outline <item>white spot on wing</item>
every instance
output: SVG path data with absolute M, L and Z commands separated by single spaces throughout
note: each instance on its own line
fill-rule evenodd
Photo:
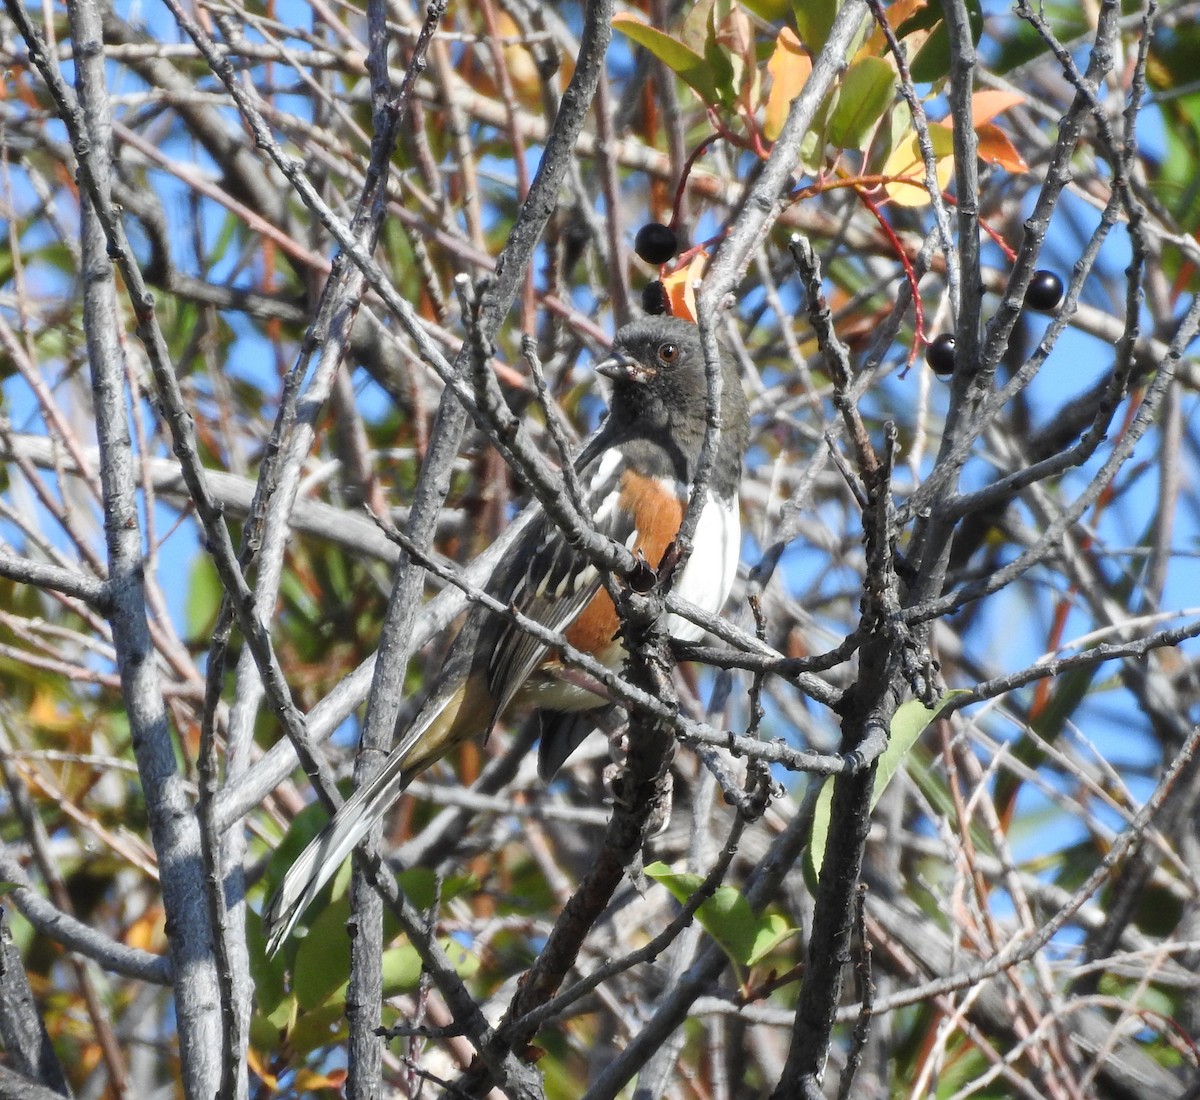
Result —
M 618 503 L 619 495 L 616 491 L 606 494 L 593 511 L 593 518 L 596 525 L 601 526 L 609 522 Z
M 609 448 L 602 456 L 596 468 L 594 482 L 599 485 L 613 478 L 623 458 L 618 448 Z

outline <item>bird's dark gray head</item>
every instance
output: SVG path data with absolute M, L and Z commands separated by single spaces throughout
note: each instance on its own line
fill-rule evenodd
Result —
M 621 435 L 633 435 L 664 443 L 670 440 L 681 452 L 683 466 L 690 476 L 701 447 L 706 426 L 707 384 L 705 364 L 698 326 L 679 318 L 653 315 L 625 325 L 615 335 L 610 356 L 597 366 L 597 371 L 612 380 L 609 427 Z M 748 411 L 739 376 L 728 355 L 722 354 L 721 452 L 729 455 L 733 462 L 718 462 L 718 466 L 738 471 L 749 437 Z

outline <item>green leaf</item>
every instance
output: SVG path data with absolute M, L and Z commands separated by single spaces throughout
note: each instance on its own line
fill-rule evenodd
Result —
M 916 744 L 906 760 L 907 774 L 923 798 L 928 802 L 933 813 L 952 818 L 956 815 L 956 803 L 939 760 L 927 746 Z M 996 856 L 996 848 L 990 832 L 975 816 L 969 826 L 970 837 L 977 851 L 989 856 Z
M 420 956 L 411 944 L 406 943 L 398 947 L 387 950 L 382 954 L 382 966 L 383 992 L 384 998 L 415 990 L 419 983 L 422 967 Z
M 717 93 L 720 103 L 728 108 L 735 100 L 735 83 L 736 75 L 733 63 L 727 48 L 717 41 L 712 31 L 705 42 L 704 61 Z
M 998 75 L 1008 75 L 1013 71 L 1049 54 L 1049 47 L 1036 28 L 1021 19 L 1009 34 L 990 40 L 989 44 L 997 47 L 996 59 L 991 71 Z M 1087 13 L 1079 3 L 1071 5 L 1046 2 L 1038 9 L 1054 29 L 1060 41 L 1073 41 L 1086 34 L 1091 24 Z
M 874 778 L 870 807 L 874 809 L 883 793 L 920 735 L 938 716 L 953 699 L 968 693 L 961 688 L 942 694 L 932 707 L 927 707 L 918 700 L 911 700 L 901 705 L 894 714 L 890 727 L 888 744 L 878 761 Z M 804 871 L 807 884 L 814 893 L 823 862 L 828 840 L 835 776 L 827 776 L 824 780 L 814 808 L 812 831 L 805 856 Z
M 614 28 L 648 50 L 694 89 L 707 106 L 716 106 L 722 103 L 724 98 L 714 78 L 714 69 L 710 62 L 676 39 L 624 13 L 619 13 L 613 20 Z
M 187 586 L 184 612 L 188 639 L 199 640 L 211 637 L 224 590 L 216 569 L 208 555 L 202 554 L 196 556 L 190 571 L 190 582 Z
M 309 1012 L 331 1003 L 344 1007 L 350 960 L 349 947 L 345 926 L 349 913 L 348 898 L 342 897 L 323 910 L 296 952 L 293 992 L 302 1011 Z M 422 970 L 421 956 L 409 942 L 384 951 L 382 960 L 384 996 L 416 991 Z M 479 969 L 479 958 L 457 941 L 447 938 L 440 942 L 459 976 L 465 979 L 473 976 Z M 341 948 L 330 950 L 330 944 L 342 944 Z M 385 936 L 389 934 L 385 919 Z
M 899 707 L 893 717 L 890 727 L 889 744 L 881 756 L 877 767 L 870 807 L 874 808 L 904 759 L 921 734 L 940 714 L 951 701 L 969 693 L 962 688 L 946 692 L 938 698 L 932 708 L 928 708 L 918 700 L 910 700 Z
M 348 1030 L 344 1004 L 330 1003 L 319 1008 L 300 1013 L 288 1035 L 289 1046 L 298 1058 L 302 1058 L 313 1051 L 345 1040 Z
M 383 993 L 385 998 L 417 990 L 422 972 L 422 962 L 419 954 L 411 944 L 407 942 L 383 952 L 382 963 Z M 440 946 L 447 956 L 457 975 L 465 980 L 475 977 L 480 965 L 478 956 L 451 937 L 440 941 Z
M 828 140 L 839 148 L 857 150 L 864 147 L 867 139 L 892 101 L 896 82 L 896 74 L 891 64 L 885 59 L 867 56 L 859 59 L 851 65 L 843 80 L 836 106 L 831 116 L 828 131 Z
M 346 926 L 349 915 L 349 899 L 344 893 L 319 911 L 309 927 L 308 935 L 300 941 L 296 950 L 293 971 L 293 992 L 302 1010 L 308 1012 L 327 1003 L 340 988 L 347 983 L 350 961 L 349 945 Z
M 805 172 L 810 175 L 819 175 L 826 162 L 827 133 L 830 117 L 836 107 L 840 90 L 836 87 L 825 96 L 813 117 L 809 131 L 802 140 L 800 152 L 800 163 Z
M 286 999 L 290 1001 L 285 982 L 286 959 L 282 952 L 269 959 L 266 954 L 266 939 L 259 914 L 251 912 L 246 921 L 246 935 L 250 969 L 255 991 L 255 1004 L 258 1012 L 268 1016 L 276 1012 Z
M 814 57 L 825 44 L 840 4 L 839 0 L 793 0 L 792 6 L 799 38 Z
M 310 909 L 307 936 L 291 939 L 279 958 L 263 965 L 282 968 L 284 959 L 292 956 L 293 994 L 302 1011 L 311 1011 L 340 996 L 348 979 L 350 956 L 346 924 L 350 911 L 348 889 L 351 867 L 348 859 Z M 399 992 L 415 989 L 421 963 L 412 946 L 405 944 L 384 952 L 384 983 Z M 328 819 L 322 807 L 315 805 L 301 812 L 281 847 L 285 858 L 279 861 L 279 879 L 298 851 Z M 435 897 L 435 872 L 426 868 L 410 868 L 396 877 L 403 894 L 420 909 L 428 909 Z M 448 939 L 442 944 L 462 977 L 470 976 L 478 967 L 478 960 L 457 942 Z M 442 883 L 441 899 L 446 900 L 478 886 L 475 876 L 459 874 Z M 396 919 L 386 910 L 384 916 L 385 943 L 400 934 Z M 259 934 L 258 956 L 263 958 L 265 940 Z M 276 870 L 276 859 L 271 860 L 271 869 Z M 327 903 L 323 900 L 328 893 L 332 899 Z
M 743 0 L 744 7 L 765 22 L 774 24 L 784 19 L 792 10 L 791 0 Z
M 754 939 L 752 950 L 746 961 L 748 967 L 755 966 L 768 956 L 787 939 L 799 933 L 799 929 L 790 925 L 782 914 L 766 914 L 760 920 L 760 927 Z
M 820 782 L 820 788 L 814 806 L 812 827 L 803 862 L 803 872 L 806 884 L 811 894 L 815 897 L 817 890 L 820 870 L 823 864 L 828 838 L 835 776 L 825 776 Z
M 897 36 L 901 39 L 916 30 L 932 29 L 931 33 L 910 63 L 910 73 L 914 83 L 934 83 L 949 74 L 951 61 L 949 34 L 944 21 L 942 0 L 930 0 L 929 4 L 903 23 L 897 30 Z M 978 44 L 983 31 L 983 17 L 979 0 L 965 0 L 973 43 Z
M 1152 59 L 1147 72 L 1164 130 L 1165 153 L 1151 177 L 1151 184 L 1161 199 L 1169 205 L 1181 230 L 1192 234 L 1200 223 L 1200 179 L 1195 169 L 1200 153 L 1200 95 L 1194 79 L 1196 58 L 1200 55 L 1200 24 L 1184 20 L 1168 35 L 1156 36 Z
M 249 1038 L 251 1047 L 257 1050 L 273 1050 L 278 1046 L 280 1035 L 287 1021 L 285 1016 L 281 1021 L 274 1021 L 262 1011 L 256 1010 L 251 1015 L 249 1026 Z M 257 999 L 257 987 L 255 993 Z
M 8 234 L 4 234 L 0 239 L 0 285 L 5 285 L 12 279 L 15 268 L 13 257 L 13 244 L 12 237 Z
M 736 964 L 746 967 L 753 966 L 786 939 L 798 931 L 779 914 L 756 916 L 746 898 L 732 886 L 721 886 L 697 908 L 696 919 Z M 679 902 L 684 903 L 703 885 L 704 877 L 696 874 L 675 872 L 664 863 L 657 862 L 645 868 L 645 875 L 666 887 Z
M 439 890 L 435 891 L 437 885 L 438 875 L 432 868 L 414 867 L 397 873 L 397 882 L 405 896 L 414 906 L 421 910 L 426 910 L 432 906 L 436 896 L 444 903 L 467 892 L 477 892 L 479 888 L 479 878 L 473 874 L 463 874 L 443 878 Z

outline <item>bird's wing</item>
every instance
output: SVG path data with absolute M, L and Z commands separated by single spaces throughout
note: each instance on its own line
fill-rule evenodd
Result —
M 511 601 L 526 617 L 555 632 L 565 632 L 578 617 L 601 588 L 601 574 L 585 553 L 572 547 L 550 520 L 542 521 L 541 536 L 528 559 L 528 564 L 512 593 Z M 515 623 L 505 622 L 500 628 L 487 668 L 488 683 L 496 704 L 493 720 L 503 711 L 551 648 Z M 592 479 L 587 501 L 595 530 L 627 546 L 634 535 L 632 518 L 617 506 L 620 489 L 617 467 L 620 452 L 613 450 L 601 461 Z

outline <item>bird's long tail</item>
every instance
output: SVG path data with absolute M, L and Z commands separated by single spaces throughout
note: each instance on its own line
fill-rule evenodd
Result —
M 267 955 L 273 955 L 291 933 L 300 916 L 370 829 L 386 813 L 411 781 L 462 739 L 462 727 L 475 724 L 466 721 L 461 690 L 430 713 L 424 711 L 390 752 L 382 770 L 372 781 L 354 792 L 320 833 L 297 858 L 263 911 L 263 928 L 267 934 Z
M 304 850 L 291 866 L 263 913 L 263 925 L 267 935 L 267 953 L 272 956 L 287 938 L 304 911 L 354 848 L 394 802 L 416 773 L 403 768 L 403 762 L 390 759 L 384 769 L 370 784 L 357 790 L 340 808 L 325 828 Z

